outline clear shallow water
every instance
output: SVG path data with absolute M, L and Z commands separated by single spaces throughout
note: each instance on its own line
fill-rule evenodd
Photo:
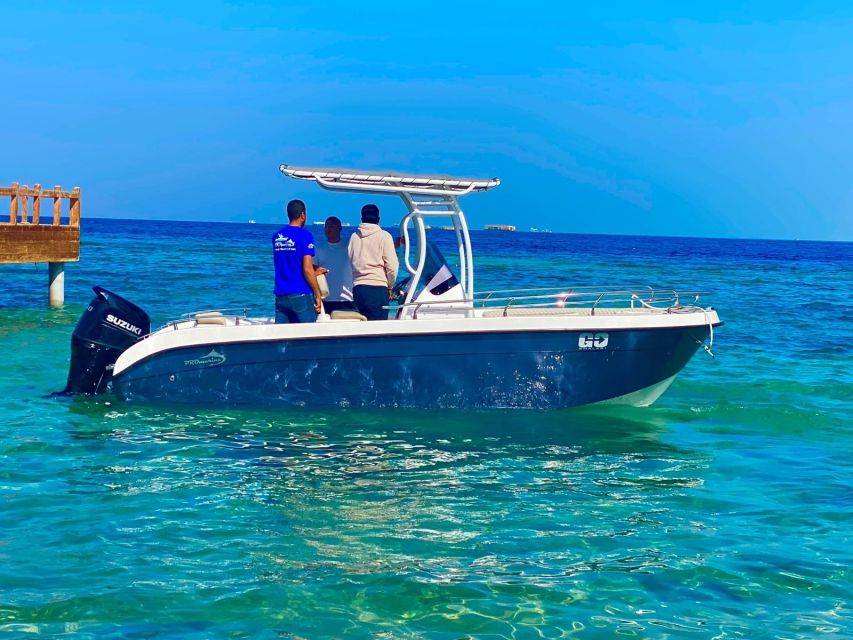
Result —
M 191 309 L 250 305 L 259 313 L 271 312 L 268 226 L 85 220 L 82 262 L 67 267 L 66 309 L 45 309 L 45 266 L 0 266 L 0 425 L 0 636 L 161 637 L 551 638 L 566 637 L 782 638 L 849 637 L 853 634 L 851 525 L 853 521 L 853 376 L 851 372 L 852 244 L 839 244 L 475 233 L 479 287 L 631 282 L 705 288 L 727 324 L 716 333 L 714 361 L 699 352 L 659 404 L 647 409 L 471 412 L 348 411 L 320 412 L 174 411 L 89 400 L 52 400 L 44 395 L 65 385 L 70 334 L 96 283 L 114 289 L 146 308 L 157 323 Z

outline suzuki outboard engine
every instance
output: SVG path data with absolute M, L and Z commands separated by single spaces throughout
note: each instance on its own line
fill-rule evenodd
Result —
M 134 343 L 150 332 L 150 318 L 141 308 L 102 287 L 97 286 L 92 288 L 96 295 L 78 322 L 72 335 L 70 368 L 66 387 L 63 393 L 94 394 L 102 392 L 110 379 L 113 366 L 121 353 Z

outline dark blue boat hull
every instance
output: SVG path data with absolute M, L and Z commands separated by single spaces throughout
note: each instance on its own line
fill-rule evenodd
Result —
M 574 331 L 396 335 L 219 344 L 169 350 L 144 359 L 112 379 L 113 391 L 129 402 L 265 407 L 272 406 L 305 406 L 485 408 L 502 407 L 560 408 L 600 402 L 650 387 L 678 374 L 708 334 L 708 326 L 645 330 L 609 330 L 605 335 Z

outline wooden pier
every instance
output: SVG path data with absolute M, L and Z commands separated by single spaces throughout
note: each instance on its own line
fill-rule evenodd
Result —
M 81 192 L 79 186 L 64 192 L 60 186 L 45 190 L 38 184 L 31 186 L 13 183 L 8 187 L 0 187 L 0 197 L 10 197 L 9 219 L 5 221 L 0 213 L 0 264 L 47 262 L 49 266 L 48 289 L 48 298 L 51 306 L 61 306 L 64 302 L 64 262 L 79 261 L 80 233 L 80 210 Z M 52 215 L 42 216 L 42 202 L 52 203 Z M 63 200 L 68 200 L 66 221 L 63 221 Z

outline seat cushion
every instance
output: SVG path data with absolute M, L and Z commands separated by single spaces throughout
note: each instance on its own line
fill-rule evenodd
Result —
M 332 312 L 330 316 L 332 320 L 349 320 L 366 321 L 367 319 L 365 316 L 356 311 L 344 310 L 337 310 Z

